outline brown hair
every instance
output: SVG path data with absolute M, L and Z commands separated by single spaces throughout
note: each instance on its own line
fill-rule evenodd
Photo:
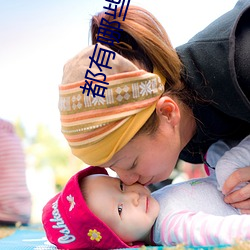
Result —
M 119 43 L 113 46 L 103 43 L 104 45 L 109 47 L 113 50 L 131 61 L 135 61 L 141 65 L 147 71 L 153 72 L 153 68 L 157 68 L 166 79 L 165 88 L 165 94 L 176 96 L 179 101 L 189 105 L 191 96 L 189 92 L 181 81 L 181 72 L 182 64 L 175 50 L 172 45 L 164 28 L 152 14 L 143 8 L 135 6 L 129 6 L 124 22 L 123 19 L 125 12 L 123 9 L 121 16 L 114 20 L 113 16 L 105 14 L 105 10 L 92 17 L 91 24 L 91 36 L 93 45 L 97 42 L 98 32 L 102 18 L 105 18 L 108 22 L 117 21 L 120 23 L 120 30 L 121 28 Z M 158 121 L 156 112 L 154 112 L 138 133 L 145 133 L 152 134 L 158 129 Z M 117 12 L 118 14 L 121 8 L 117 8 Z

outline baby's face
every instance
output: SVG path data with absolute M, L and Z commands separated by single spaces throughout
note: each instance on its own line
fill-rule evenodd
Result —
M 85 178 L 85 185 L 88 195 L 88 205 L 92 212 L 113 230 L 124 242 L 128 243 L 141 240 L 144 240 L 154 223 L 159 213 L 159 203 L 150 195 L 150 191 L 145 187 L 137 183 L 130 186 L 123 184 L 120 179 L 102 175 L 93 175 Z

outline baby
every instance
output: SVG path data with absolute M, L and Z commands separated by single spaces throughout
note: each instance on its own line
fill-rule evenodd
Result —
M 61 249 L 102 249 L 131 248 L 143 245 L 174 245 L 181 243 L 191 246 L 201 246 L 227 244 L 233 244 L 236 239 L 246 240 L 250 238 L 250 215 L 243 215 L 237 210 L 223 201 L 224 196 L 219 189 L 223 188 L 223 180 L 228 177 L 220 175 L 220 166 L 223 165 L 223 175 L 225 171 L 225 164 L 228 164 L 228 174 L 242 166 L 246 166 L 245 161 L 249 163 L 250 151 L 250 135 L 240 143 L 227 152 L 218 161 L 221 152 L 229 149 L 227 144 L 221 141 L 214 144 L 208 152 L 207 159 L 209 165 L 213 165 L 218 160 L 215 173 L 219 176 L 216 180 L 214 171 L 210 168 L 210 177 L 196 179 L 181 183 L 167 186 L 151 194 L 149 190 L 140 184 L 134 184 L 130 186 L 124 185 L 119 178 L 110 177 L 105 169 L 97 167 L 89 167 L 77 173 L 68 181 L 63 190 L 47 203 L 43 211 L 43 224 L 49 241 Z

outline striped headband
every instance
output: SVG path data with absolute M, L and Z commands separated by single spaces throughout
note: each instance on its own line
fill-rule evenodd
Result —
M 79 158 L 85 163 L 91 165 L 100 165 L 110 160 L 116 152 L 128 143 L 145 123 L 151 115 L 155 109 L 156 103 L 164 91 L 164 86 L 165 80 L 160 78 L 159 74 L 150 73 L 143 70 L 139 70 L 133 63 L 106 47 L 98 43 L 83 50 L 65 65 L 62 83 L 59 87 L 59 107 L 61 118 L 61 129 L 71 148 L 73 154 Z M 83 90 L 90 82 L 91 75 L 97 76 L 93 81 L 91 86 L 99 85 L 106 86 L 105 96 L 98 95 L 94 92 Z M 107 85 L 103 84 L 104 78 Z M 98 55 L 95 54 L 99 50 Z

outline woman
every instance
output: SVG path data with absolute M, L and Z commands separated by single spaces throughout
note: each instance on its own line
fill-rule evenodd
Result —
M 186 44 L 174 50 L 165 31 L 158 21 L 147 11 L 138 7 L 130 6 L 123 22 L 124 10 L 120 18 L 116 18 L 115 23 L 112 16 L 102 12 L 92 18 L 91 28 L 93 45 L 81 52 L 65 65 L 62 85 L 60 87 L 60 105 L 62 130 L 72 149 L 72 152 L 87 164 L 110 168 L 117 172 L 123 182 L 129 185 L 136 182 L 147 185 L 161 181 L 168 178 L 179 157 L 187 162 L 202 163 L 204 155 L 210 145 L 220 139 L 235 139 L 240 140 L 250 133 L 250 126 L 249 79 L 250 51 L 249 47 L 250 31 L 250 0 L 239 1 L 233 10 L 227 13 L 198 34 Z M 109 83 L 106 94 L 106 98 L 98 97 L 81 92 L 80 85 L 86 83 L 88 66 L 94 73 L 101 72 L 106 75 L 105 81 Z M 235 207 L 242 209 L 250 209 L 250 202 L 249 198 L 250 184 L 244 188 L 229 195 L 224 199 L 228 203 L 233 203 Z M 228 178 L 225 185 L 225 190 L 229 191 L 240 182 L 250 180 L 250 166 L 237 171 Z M 109 62 L 112 67 L 100 68 L 97 63 L 92 63 L 97 47 L 104 52 L 108 50 L 116 52 L 115 59 Z M 103 35 L 103 17 L 113 31 L 119 31 L 119 42 L 106 43 L 107 35 Z M 165 88 L 164 94 L 161 87 L 163 83 Z

